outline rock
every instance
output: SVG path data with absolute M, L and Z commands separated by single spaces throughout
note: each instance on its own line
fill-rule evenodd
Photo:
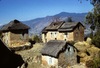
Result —
M 92 43 L 92 39 L 88 37 L 86 41 L 90 46 Z
M 92 47 L 87 49 L 87 51 L 90 55 L 91 56 L 94 58 L 100 58 L 100 49 L 96 47 L 92 46 Z
M 94 68 L 94 64 L 95 65 L 93 60 L 90 60 L 86 61 L 86 64 L 87 68 Z
M 85 41 L 81 42 L 78 42 L 73 45 L 77 48 L 78 52 L 77 54 L 79 57 L 79 62 L 82 63 L 80 62 L 85 63 L 88 65 L 89 63 L 92 63 L 90 62 L 96 58 L 97 59 L 99 59 L 100 57 L 100 49 L 94 46 L 91 41 L 92 41 L 91 38 L 87 38 L 86 43 Z M 91 65 L 92 64 L 90 64 L 90 65 Z
M 77 64 L 75 65 L 74 65 L 68 68 L 85 68 L 87 67 L 83 64 Z
M 73 45 L 78 49 L 78 51 L 82 52 L 86 52 L 87 48 L 91 47 L 90 46 L 88 43 L 84 42 L 78 42 Z
M 92 56 L 87 56 L 85 57 L 80 59 L 80 61 L 85 63 L 85 62 L 89 60 L 94 60 L 90 57 Z
M 87 54 L 83 52 L 79 52 L 78 55 L 79 56 L 81 57 L 79 58 L 83 58 L 87 56 Z

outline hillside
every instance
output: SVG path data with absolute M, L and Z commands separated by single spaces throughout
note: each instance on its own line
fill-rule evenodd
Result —
M 71 13 L 65 12 L 61 12 L 61 13 L 51 16 L 41 17 L 43 18 L 37 18 L 32 20 L 24 21 L 22 22 L 29 26 L 31 27 L 31 28 L 30 32 L 36 34 L 40 34 L 43 28 L 51 23 L 54 19 L 54 18 L 58 17 L 62 20 L 64 20 L 68 18 L 68 17 L 72 17 L 72 20 L 77 22 L 81 21 L 79 22 L 83 22 L 86 14 L 88 13 Z

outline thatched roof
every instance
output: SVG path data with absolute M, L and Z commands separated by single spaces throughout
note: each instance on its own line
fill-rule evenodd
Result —
M 56 40 L 52 40 L 48 42 L 47 42 L 43 49 L 41 51 L 42 54 L 51 56 L 56 57 L 57 57 L 60 51 L 62 51 L 63 48 L 67 45 L 66 41 Z
M 53 30 L 59 31 L 63 31 L 66 32 L 64 31 L 70 32 L 68 31 L 73 31 L 75 28 L 76 27 L 82 25 L 84 27 L 80 22 L 59 22 L 55 23 L 50 23 L 52 24 L 44 28 L 42 32 L 45 32 Z M 80 24 L 81 25 L 79 25 L 79 24 Z
M 5 25 L 1 28 L 1 31 L 5 31 L 14 30 L 27 29 L 31 28 L 30 27 L 17 20 L 14 20 Z

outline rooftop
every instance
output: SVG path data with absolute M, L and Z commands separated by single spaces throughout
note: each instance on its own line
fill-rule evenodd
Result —
M 57 57 L 60 51 L 67 45 L 66 42 L 67 41 L 56 40 L 52 40 L 48 42 L 47 42 L 43 49 L 42 48 L 41 53 L 45 55 L 49 55 L 55 57 Z
M 7 24 L 2 27 L 1 30 L 2 31 L 14 30 L 25 29 L 29 29 L 30 27 L 17 20 L 12 20 L 14 21 L 11 21 Z
M 64 22 L 60 21 L 62 22 L 57 22 L 53 23 L 55 22 L 52 23 L 48 26 L 44 28 L 42 32 L 53 31 L 53 30 L 56 31 L 72 31 L 76 28 L 75 27 L 79 26 L 79 24 L 83 26 L 84 27 L 80 22 Z
M 61 22 L 53 22 L 48 26 L 44 29 L 48 30 L 56 30 L 63 24 L 62 20 Z

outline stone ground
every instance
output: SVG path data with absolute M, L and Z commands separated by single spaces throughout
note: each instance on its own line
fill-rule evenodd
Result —
M 88 68 L 83 64 L 78 64 L 74 65 L 68 68 Z

